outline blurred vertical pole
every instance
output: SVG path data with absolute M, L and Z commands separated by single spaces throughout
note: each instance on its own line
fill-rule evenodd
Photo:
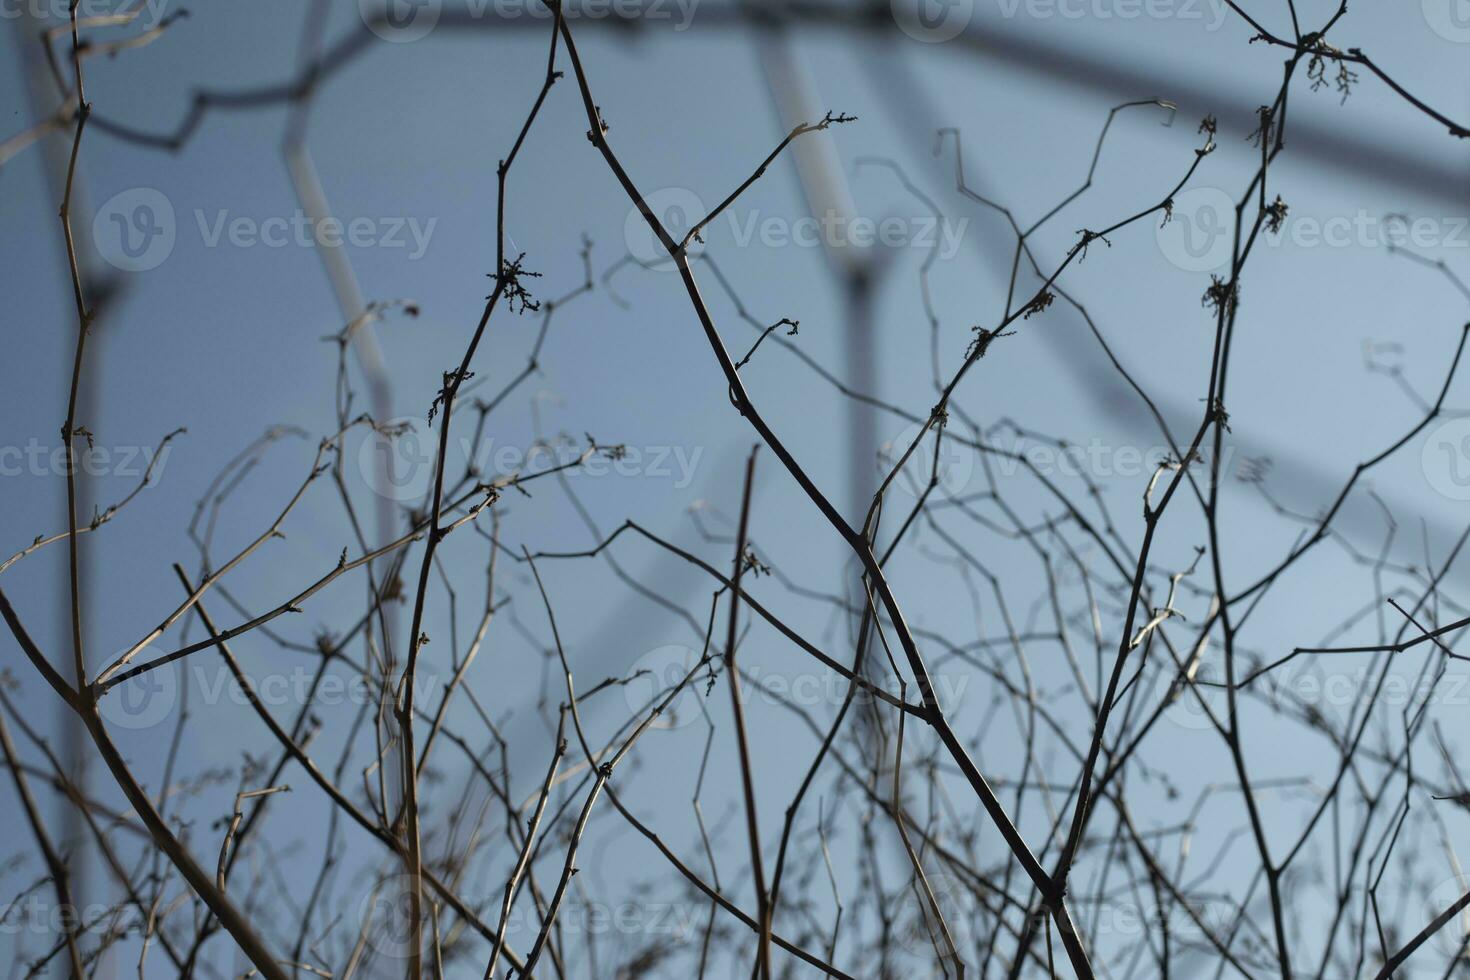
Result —
M 822 240 L 827 261 L 844 290 L 846 327 L 842 337 L 846 355 L 846 384 L 854 391 L 869 394 L 877 392 L 876 350 L 872 310 L 875 265 L 871 251 L 850 241 L 856 211 L 830 130 L 804 136 L 790 146 L 810 212 L 823 230 Z M 757 34 L 759 53 L 777 111 L 786 130 L 821 119 L 827 110 L 817 96 L 815 82 L 793 53 L 789 38 L 778 26 Z M 848 402 L 846 518 L 856 527 L 860 527 L 874 491 L 877 444 L 875 415 L 871 406 L 852 398 Z M 842 230 L 837 237 L 827 232 L 832 227 Z
M 331 210 L 306 141 L 307 115 L 316 80 L 314 72 L 306 84 L 302 97 L 294 103 L 282 145 L 282 151 L 298 201 L 315 225 L 331 216 Z M 365 321 L 352 335 L 352 347 L 369 389 L 369 405 L 375 421 L 385 423 L 392 418 L 391 384 L 373 324 Z M 353 323 L 366 311 L 366 301 L 344 247 L 316 249 L 337 302 L 342 325 Z M 298 57 L 298 67 L 305 73 L 318 63 L 329 5 L 322 0 L 315 0 L 309 8 Z M 384 481 L 373 488 L 376 493 L 375 516 L 380 541 L 392 540 L 394 529 L 393 501 L 381 489 L 388 485 Z M 391 615 L 391 603 L 384 615 Z
M 877 347 L 873 308 L 879 268 L 876 251 L 854 244 L 851 233 L 856 210 L 830 130 L 807 135 L 790 146 L 810 212 L 823 230 L 822 239 L 829 268 L 843 290 L 845 327 L 841 335 L 845 353 L 845 383 L 854 394 L 874 395 L 878 392 Z M 827 111 L 817 95 L 815 82 L 794 54 L 788 35 L 778 25 L 756 34 L 760 54 L 773 99 L 785 130 L 821 119 Z M 876 412 L 868 403 L 848 397 L 845 517 L 853 527 L 861 530 L 876 489 L 877 457 Z M 855 721 L 865 745 L 865 755 L 877 772 L 887 767 L 896 748 L 867 712 L 859 712 Z M 854 649 L 867 649 L 871 638 L 861 635 L 863 591 L 850 592 L 859 611 L 849 619 Z M 859 667 L 859 675 L 872 676 L 867 656 Z M 844 573 L 841 592 L 848 595 L 849 579 Z M 868 632 L 882 628 L 873 621 Z
M 873 395 L 878 391 L 876 338 L 873 309 L 875 282 L 873 263 L 864 261 L 845 268 L 845 310 L 848 322 L 846 370 L 849 387 L 856 392 Z M 856 400 L 849 400 L 849 446 L 848 475 L 851 498 L 849 519 L 855 528 L 860 526 L 876 488 L 876 463 L 878 444 L 876 413 L 870 405 Z
M 307 142 L 308 119 L 317 80 L 325 29 L 330 9 L 328 0 L 314 0 L 307 8 L 298 54 L 298 66 L 307 80 L 300 95 L 293 103 L 280 148 L 299 204 L 316 228 L 333 214 Z M 349 342 L 367 384 L 369 410 L 376 424 L 386 424 L 393 418 L 390 380 L 366 300 L 344 244 L 334 248 L 316 248 L 337 303 L 342 327 L 357 323 Z M 374 602 L 382 618 L 381 644 L 384 661 L 384 681 L 375 721 L 389 750 L 382 763 L 385 771 L 404 773 L 414 762 L 398 749 L 403 744 L 388 697 L 395 668 L 393 641 L 398 627 L 395 602 Z M 370 478 L 378 543 L 394 538 L 395 504 L 387 491 L 390 464 L 385 456 L 374 453 L 380 469 Z M 369 579 L 375 589 L 384 589 L 381 568 L 396 568 L 392 557 L 368 564 Z M 385 784 L 396 796 L 382 802 L 389 813 L 397 810 L 402 800 L 402 784 L 390 781 Z M 370 616 L 364 633 L 370 645 L 374 626 Z M 364 659 L 371 669 L 371 653 Z
M 77 417 L 90 427 L 97 428 L 96 414 L 105 347 L 104 315 L 120 283 L 100 267 L 89 232 L 74 235 L 79 275 L 94 316 L 78 390 Z M 42 33 L 51 26 L 38 17 L 35 4 L 18 4 L 11 35 L 24 76 L 33 125 L 52 116 L 60 109 L 65 93 L 58 91 L 46 63 Z M 69 806 L 58 796 L 58 836 L 74 902 L 84 908 L 91 894 L 89 833 L 80 808 Z M 88 793 L 88 735 L 79 718 L 65 704 L 57 703 L 57 725 L 61 759 L 70 781 L 83 795 Z M 47 187 L 45 205 L 52 214 L 61 206 L 74 128 L 69 125 L 39 138 L 38 146 Z M 80 165 L 72 189 L 71 209 L 73 228 L 90 229 L 90 214 Z M 60 636 L 71 635 L 70 605 L 63 597 L 70 594 L 69 565 L 62 565 L 56 593 Z M 78 523 L 89 519 L 96 498 L 84 467 L 75 470 Z M 78 540 L 78 590 L 86 597 L 91 577 L 86 538 Z M 72 369 L 74 315 L 60 327 L 68 334 L 63 344 L 62 373 L 68 378 Z M 95 976 L 110 977 L 116 974 L 111 958 L 103 955 L 98 961 Z M 91 647 L 88 631 L 92 609 L 84 605 L 83 649 Z M 58 511 L 62 529 L 69 525 L 65 493 L 61 493 Z M 69 264 L 65 251 L 59 249 L 56 269 L 66 270 Z M 71 64 L 70 57 L 60 59 L 62 64 Z M 61 246 L 61 234 L 54 239 Z
M 368 384 L 370 409 L 375 421 L 385 423 L 392 418 L 391 390 L 390 381 L 372 322 L 364 322 L 352 333 L 352 350 Z M 290 137 L 283 150 L 294 186 L 303 210 L 315 226 L 332 215 L 305 141 L 292 141 Z M 357 320 L 366 311 L 366 303 L 343 247 L 317 249 L 338 304 L 341 320 L 344 326 Z M 375 513 L 379 541 L 388 541 L 394 537 L 394 517 L 392 500 L 382 490 L 386 483 L 375 486 Z M 389 617 L 392 604 L 383 613 Z

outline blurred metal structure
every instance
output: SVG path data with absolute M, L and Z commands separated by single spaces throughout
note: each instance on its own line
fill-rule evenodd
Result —
M 846 381 L 853 391 L 876 392 L 878 379 L 873 303 L 874 280 L 881 258 L 871 249 L 856 245 L 846 234 L 840 242 L 824 232 L 821 237 L 825 256 L 835 280 L 843 292 L 846 323 L 840 333 L 845 351 Z M 858 213 L 830 130 L 796 141 L 790 148 L 809 211 L 820 227 L 850 229 Z M 803 63 L 794 54 L 790 38 L 780 28 L 758 32 L 756 42 L 776 110 L 785 131 L 821 118 L 828 109 L 817 95 L 816 84 Z M 859 528 L 876 486 L 877 421 L 875 409 L 861 401 L 849 399 L 847 443 L 848 521 Z

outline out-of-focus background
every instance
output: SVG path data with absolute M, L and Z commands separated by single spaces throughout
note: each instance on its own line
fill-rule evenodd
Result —
M 706 0 L 569 5 L 569 23 L 620 161 L 667 222 L 683 229 L 745 179 L 793 125 L 832 110 L 857 119 L 803 138 L 706 230 L 696 273 L 726 346 L 738 357 L 777 319 L 790 318 L 741 370 L 752 398 L 817 484 L 854 520 L 892 446 L 910 440 L 974 335 L 1006 313 L 1016 242 L 1006 218 L 956 189 L 957 149 L 966 186 L 1029 225 L 1084 189 L 1027 240 L 1044 269 L 1060 263 L 1079 236 L 1159 203 L 1193 163 L 1205 115 L 1218 119 L 1217 145 L 1176 197 L 1171 221 L 1153 215 L 1093 244 L 1060 281 L 1183 443 L 1202 418 L 1215 324 L 1200 295 L 1228 263 L 1234 204 L 1259 164 L 1256 109 L 1276 97 L 1284 56 L 1220 0 L 960 0 L 948 6 L 806 4 L 778 11 Z M 551 21 L 531 0 L 313 5 L 273 1 L 181 8 L 151 0 L 118 38 L 167 26 L 151 43 L 84 62 L 94 115 L 81 144 L 74 220 L 88 292 L 106 298 L 87 359 L 80 417 L 96 450 L 82 492 L 101 509 L 130 492 L 155 456 L 152 484 L 85 544 L 86 642 L 94 672 L 157 625 L 182 596 L 170 563 L 199 568 L 189 521 L 223 467 L 270 429 L 286 427 L 246 470 L 213 529 L 217 561 L 269 527 L 335 426 L 336 333 L 369 301 L 409 300 L 419 316 L 390 312 L 348 356 L 356 408 L 410 427 L 389 449 L 395 483 L 382 482 L 380 441 L 349 435 L 344 470 L 371 537 L 399 529 L 430 480 L 430 403 L 468 340 L 494 282 L 497 172 L 544 77 Z M 1344 99 L 1331 64 L 1319 91 L 1299 75 L 1269 187 L 1291 206 L 1281 231 L 1258 244 L 1242 282 L 1229 391 L 1220 557 L 1232 592 L 1280 562 L 1363 462 L 1418 424 L 1442 387 L 1468 312 L 1453 276 L 1470 276 L 1470 149 L 1364 71 Z M 495 474 L 572 458 L 593 438 L 627 453 L 505 495 L 497 533 L 510 551 L 587 550 L 627 518 L 727 569 L 751 429 L 737 413 L 686 296 L 595 148 L 570 72 L 553 87 L 508 179 L 504 231 L 542 301 L 584 284 L 583 236 L 593 288 L 551 311 L 534 374 L 492 413 L 477 443 L 470 410 L 459 416 L 450 447 Z M 1358 482 L 1334 529 L 1249 616 L 1239 643 L 1270 661 L 1298 646 L 1383 642 L 1402 626 L 1382 595 L 1418 595 L 1464 533 L 1470 489 L 1465 381 L 1451 385 L 1442 416 Z M 65 528 L 60 441 L 77 322 L 57 211 L 70 127 L 10 153 L 0 166 L 0 262 L 6 287 L 0 390 L 0 553 Z M 992 432 L 1082 502 L 1092 479 L 1122 539 L 1137 548 L 1143 490 L 1168 442 L 1078 311 L 1061 300 L 999 340 L 962 382 L 955 403 Z M 1063 517 L 1062 505 L 1022 469 L 946 447 L 941 491 L 969 502 L 934 512 L 999 585 L 921 525 L 889 569 L 910 624 L 961 645 L 1007 636 L 998 593 L 1021 635 L 1049 624 L 1043 567 L 986 492 L 996 480 L 1020 525 Z M 150 792 L 163 792 L 195 851 L 210 866 L 246 754 L 274 760 L 271 739 L 207 650 L 106 710 L 120 743 Z M 704 621 L 715 582 L 631 535 L 597 559 L 538 563 L 579 688 L 683 662 L 702 635 L 650 594 Z M 608 810 L 583 842 L 573 916 L 606 966 L 647 945 L 698 944 L 709 906 L 692 900 L 655 850 Z M 550 753 L 549 713 L 563 696 L 546 617 L 526 566 L 501 559 L 498 612 L 467 682 L 511 747 L 511 795 L 533 794 Z M 846 662 L 853 623 L 830 603 L 784 587 L 852 594 L 851 556 L 768 451 L 758 461 L 750 537 L 775 574 L 751 585 L 785 621 Z M 1461 0 L 1353 6 L 1332 32 L 1452 118 L 1469 117 L 1470 8 Z M 708 732 L 698 695 L 684 696 L 676 725 L 649 732 L 614 781 L 631 807 L 702 872 L 708 866 L 691 808 Z M 272 608 L 357 550 L 337 498 L 325 485 L 308 494 L 273 540 L 226 580 L 239 609 Z M 290 933 L 319 867 L 329 805 L 303 774 L 289 769 L 254 849 L 262 917 Z M 1184 819 L 1203 788 L 1233 783 L 1227 751 L 1196 708 L 1169 707 L 1141 755 L 1157 779 L 1129 778 L 1140 828 L 1160 832 Z M 1275 847 L 1288 849 L 1336 768 L 1337 752 L 1263 710 L 1244 741 Z M 447 540 L 428 608 L 424 697 L 433 704 L 482 608 L 487 542 L 468 533 Z M 38 33 L 67 22 L 62 0 L 5 0 L 1 139 L 24 133 L 59 106 Z M 932 641 L 927 651 L 978 763 L 1002 785 L 1018 771 L 1022 730 L 996 683 Z M 716 723 L 701 802 L 730 895 L 753 910 L 727 693 L 704 701 Z M 756 689 L 748 703 L 767 841 L 819 744 L 802 720 Z M 1256 861 L 1239 795 L 1220 788 L 1197 811 L 1189 861 L 1202 891 L 1247 895 Z M 0 584 L 55 664 L 69 663 L 65 548 L 58 543 L 5 569 Z M 831 719 L 843 686 L 770 628 L 757 623 L 740 649 L 746 669 L 804 697 L 815 718 Z M 496 311 L 474 363 L 476 394 L 486 398 L 524 370 L 542 326 L 544 313 Z M 293 717 L 315 662 L 251 634 L 233 646 L 283 718 Z M 1296 692 L 1330 716 L 1363 704 L 1367 660 L 1343 657 L 1291 667 Z M 1149 581 L 1161 593 L 1207 541 L 1196 500 L 1182 492 L 1162 526 Z M 0 957 L 24 969 L 57 940 L 44 888 L 10 906 L 0 929 Z M 328 914 L 358 916 L 386 859 L 377 843 L 349 828 Z M 9 786 L 1 793 L 0 894 L 21 896 L 43 872 Z M 0 642 L 16 705 L 59 750 L 70 740 L 60 709 L 8 638 Z M 425 798 L 437 817 L 486 804 L 463 751 L 439 744 Z M 343 580 L 278 628 L 300 643 L 361 615 L 361 582 Z M 1086 738 L 1088 725 L 1058 644 L 1027 644 L 1031 677 Z M 1457 875 L 1446 848 L 1419 822 L 1387 873 L 1431 884 Z M 1121 900 L 1079 912 L 1122 977 L 1139 934 Z M 583 717 L 605 740 L 653 691 L 634 682 L 589 700 Z M 80 849 L 79 902 L 100 911 L 118 899 L 93 847 Z M 1179 643 L 1188 646 L 1214 586 L 1205 561 L 1180 597 Z M 1384 895 L 1384 915 L 1416 928 L 1434 913 L 1434 896 L 1408 885 Z M 1304 971 L 1322 961 L 1323 914 L 1303 897 L 1295 923 Z M 1463 743 L 1466 700 L 1453 682 L 1434 695 L 1448 749 Z M 463 888 L 494 907 L 508 857 L 503 840 Z M 832 842 L 839 892 L 862 881 L 852 823 Z M 1313 837 L 1300 887 L 1333 880 L 1332 836 Z M 856 407 L 802 357 L 910 414 Z M 224 937 L 203 954 L 209 976 L 237 976 L 249 967 Z M 1450 566 L 1431 619 L 1461 616 L 1463 564 Z M 98 977 L 136 971 L 135 937 L 102 955 Z M 1078 766 L 1055 746 L 1035 760 L 1065 792 Z M 1052 818 L 1032 795 L 1017 822 L 1039 847 Z M 831 890 L 817 878 L 802 887 L 815 922 L 831 925 Z M 448 723 L 487 745 L 478 709 L 460 697 Z M 1289 10 L 1275 1 L 1247 8 L 1270 31 L 1290 36 Z M 1107 667 L 1123 621 L 1106 601 L 1096 614 Z M 1299 0 L 1303 31 L 1327 21 L 1336 4 Z M 852 942 L 834 960 L 858 976 L 877 975 Z M 312 751 L 335 760 L 346 731 L 328 726 Z M 807 801 L 796 844 L 816 849 L 814 801 Z M 1003 845 L 981 817 L 977 848 L 995 863 Z M 121 799 L 95 761 L 86 779 L 100 799 Z M 69 825 L 59 796 L 39 797 L 59 837 Z M 320 241 L 322 208 L 342 222 L 341 246 Z M 915 499 L 903 480 L 890 494 L 888 523 Z M 1076 566 L 1111 575 L 1085 548 L 1065 574 L 1078 592 Z M 188 721 L 166 786 L 170 742 L 183 711 Z M 694 975 L 673 955 L 647 975 Z M 1065 439 L 1083 459 L 1079 468 L 1043 437 Z M 722 974 L 749 972 L 750 962 L 721 955 Z M 1017 299 L 1039 285 L 1023 260 Z M 523 948 L 535 934 L 528 917 L 510 935 Z M 321 717 L 353 716 L 350 694 Z M 220 623 L 244 618 L 216 598 Z M 596 911 L 635 911 L 609 926 Z M 998 670 L 1022 676 L 1003 647 Z M 155 951 L 149 975 L 173 973 Z M 1091 666 L 1093 637 L 1074 634 Z

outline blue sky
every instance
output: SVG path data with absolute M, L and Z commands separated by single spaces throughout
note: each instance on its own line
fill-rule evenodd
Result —
M 1194 222 L 1203 229 L 1255 170 L 1250 111 L 1278 86 L 1281 51 L 1249 44 L 1250 28 L 1210 3 L 1151 6 L 1139 17 L 1126 4 L 980 1 L 958 7 L 987 46 L 1075 53 L 1076 70 L 967 46 L 808 25 L 788 36 L 821 107 L 858 117 L 817 137 L 842 168 L 858 215 L 902 227 L 895 247 L 876 246 L 877 395 L 922 417 L 934 401 L 919 274 L 933 212 L 867 156 L 891 159 L 942 211 L 930 284 L 945 375 L 960 364 L 973 327 L 1002 314 L 1011 253 L 1002 223 L 954 191 L 954 139 L 933 150 L 936 126 L 959 129 L 971 187 L 1006 204 L 1027 225 L 1080 185 L 1108 109 L 1130 99 L 1177 99 L 1179 109 L 1131 108 L 1113 122 L 1090 189 L 1032 239 L 1042 263 L 1060 262 L 1078 234 L 1154 203 L 1192 163 L 1202 115 L 1220 116 L 1220 145 L 1189 181 Z M 270 522 L 331 425 L 339 313 L 317 245 L 299 239 L 299 206 L 281 152 L 286 106 L 209 112 L 177 153 L 129 143 L 94 126 L 83 139 L 84 245 L 113 243 L 90 213 L 130 215 L 141 188 L 167 201 L 173 245 L 151 269 L 114 271 L 124 290 L 96 336 L 92 432 L 113 455 L 91 490 L 104 503 L 132 488 L 137 461 L 180 425 L 153 486 L 89 542 L 88 638 L 94 670 L 157 624 L 179 599 L 171 562 L 198 563 L 185 531 L 194 505 L 224 463 L 272 425 L 297 426 L 312 437 L 284 440 L 263 458 L 217 531 L 222 555 Z M 1365 369 L 1365 344 L 1423 398 L 1436 394 L 1466 318 L 1465 299 L 1446 278 L 1384 248 L 1396 214 L 1427 220 L 1421 252 L 1470 274 L 1465 186 L 1425 182 L 1422 172 L 1464 173 L 1466 149 L 1368 77 L 1347 98 L 1295 84 L 1289 141 L 1271 180 L 1292 207 L 1284 235 L 1253 259 L 1244 284 L 1230 399 L 1233 459 L 1273 457 L 1273 497 L 1292 511 L 1316 513 L 1360 462 L 1395 440 L 1423 414 L 1391 377 Z M 627 234 L 630 205 L 591 144 L 573 84 L 557 83 L 511 175 L 505 229 L 543 299 L 579 286 L 581 236 L 590 237 L 595 289 L 555 313 L 535 375 L 494 417 L 483 452 L 525 455 L 539 436 L 626 444 L 643 463 L 568 480 L 604 533 L 629 517 L 723 564 L 730 546 L 701 540 L 689 509 L 734 515 L 752 431 L 739 419 L 675 274 L 629 267 L 601 277 L 643 239 Z M 319 85 L 306 139 L 333 212 L 361 233 L 343 249 L 368 300 L 411 300 L 422 312 L 380 323 L 376 338 L 392 379 L 391 415 L 420 421 L 478 318 L 494 261 L 495 172 L 545 72 L 546 24 L 517 9 L 401 44 L 378 39 Z M 755 34 L 728 24 L 711 0 L 628 37 L 587 19 L 572 25 L 615 149 L 643 191 L 712 205 L 745 178 L 783 134 Z M 1079 317 L 1059 304 L 1000 342 L 960 389 L 959 402 L 987 425 L 1003 418 L 1097 451 L 1098 477 L 1124 538 L 1136 543 L 1144 457 L 1161 444 Z M 1208 374 L 1212 316 L 1198 302 L 1211 270 L 1180 251 L 1179 232 L 1152 219 L 1132 225 L 1070 268 L 1063 280 L 1180 434 L 1194 428 Z M 75 329 L 44 155 L 32 146 L 0 169 L 0 256 L 9 286 L 0 447 L 55 447 Z M 152 46 L 87 62 L 87 92 L 101 118 L 150 133 L 171 133 L 199 91 L 278 84 L 295 74 L 302 6 L 274 1 L 192 9 Z M 845 362 L 845 299 L 823 248 L 802 236 L 809 208 L 790 156 L 779 161 L 706 236 L 711 254 L 757 321 L 800 320 L 792 345 L 836 371 Z M 602 562 L 542 565 L 580 687 L 622 675 L 669 644 L 698 645 L 683 623 L 632 595 Z M 501 586 L 514 601 L 494 627 L 473 681 L 524 752 L 515 783 L 529 793 L 544 766 L 545 617 L 524 568 L 505 567 Z M 1456 118 L 1470 113 L 1461 82 L 1468 46 L 1449 7 L 1355 6 L 1335 32 Z M 790 353 L 766 346 L 742 373 L 754 399 L 821 486 L 845 501 L 847 403 Z M 1259 609 L 1243 642 L 1271 655 L 1314 641 L 1373 597 L 1372 573 L 1329 542 Z M 1443 561 L 1466 514 L 1436 446 L 1419 439 L 1370 474 L 1368 486 L 1394 507 L 1398 561 Z M 784 577 L 829 592 L 850 572 L 840 545 L 768 453 L 760 461 L 752 539 Z M 229 586 L 244 605 L 268 608 L 331 567 L 350 538 L 331 495 L 314 492 Z M 892 580 L 912 624 L 956 635 L 995 635 L 997 610 L 972 594 L 932 538 L 895 559 Z M 654 731 L 628 765 L 628 790 L 686 854 L 698 846 L 687 808 L 698 763 L 697 739 Z M 1227 577 L 1238 587 L 1284 556 L 1300 529 L 1234 479 L 1225 490 Z M 514 548 L 584 549 L 596 540 L 550 480 L 506 498 L 502 534 Z M 2 552 L 60 528 L 63 479 L 34 453 L 3 478 Z M 64 551 L 54 546 L 6 571 L 0 585 L 61 663 Z M 780 708 L 756 706 L 769 835 L 815 744 Z M 270 744 L 247 708 L 217 695 L 184 747 L 183 769 L 238 765 L 241 747 Z M 590 890 L 615 896 L 665 869 L 607 812 L 586 866 Z M 702 616 L 712 586 L 654 549 L 628 541 L 613 552 L 625 570 Z M 525 365 L 540 319 L 497 312 L 473 369 L 492 391 Z M 1225 770 L 1218 738 L 1182 720 L 1148 757 L 1187 787 Z M 977 535 L 977 555 L 1003 575 L 1009 600 L 1027 611 L 1041 580 L 1019 545 Z M 1281 752 L 1264 717 L 1252 759 L 1263 779 L 1329 771 L 1322 747 Z M 298 774 L 271 819 L 319 847 L 326 805 Z M 763 595 L 805 633 L 841 650 L 847 625 L 766 580 Z M 472 629 L 484 542 L 467 534 L 446 544 L 446 569 L 464 580 L 457 629 Z M 1180 499 L 1155 563 L 1179 571 L 1204 539 L 1196 508 Z M 356 586 L 335 586 L 310 604 L 292 636 L 343 623 L 361 601 Z M 709 274 L 699 276 L 728 348 L 743 353 L 757 336 Z M 34 120 L 18 53 L 0 64 L 7 136 Z M 169 724 L 120 735 L 149 786 L 160 780 Z M 214 845 L 206 827 L 232 805 L 231 784 L 206 787 L 186 803 L 202 855 Z M 800 652 L 757 628 L 747 649 L 750 669 L 789 678 Z M 1375 553 L 1385 529 L 1372 498 L 1358 493 L 1342 515 L 1354 546 Z M 719 740 L 706 813 L 728 820 L 736 794 L 733 744 Z M 1239 805 L 1225 801 L 1204 815 L 1199 848 L 1207 852 L 1244 821 Z M 301 666 L 256 637 L 237 644 L 263 674 L 288 677 Z M 978 719 L 992 695 L 983 678 L 955 670 L 962 713 Z M 52 724 L 52 704 L 5 644 L 36 725 Z M 1056 512 L 1032 482 L 1003 474 L 1028 521 Z M 1087 66 L 1101 62 L 1160 84 L 1150 91 L 1107 89 Z M 591 703 L 588 723 L 608 734 L 628 716 L 616 690 Z M 1267 806 L 1285 841 L 1304 810 L 1301 798 L 1281 792 Z M 1017 734 L 999 724 L 976 756 L 1004 768 Z M 330 43 L 364 29 L 356 8 L 333 7 L 324 32 Z M 439 807 L 456 805 L 457 759 L 443 746 Z M 1062 660 L 1046 647 L 1032 667 L 1061 687 Z M 897 438 L 909 423 L 880 415 L 879 439 Z M 1322 21 L 1330 5 L 1298 3 L 1304 24 Z M 443 593 L 430 602 L 431 621 L 448 637 Z M 1046 825 L 1033 802 L 1020 824 L 1038 836 Z M 357 437 L 349 440 L 348 475 L 362 477 Z M 461 702 L 450 716 L 468 728 L 475 715 Z M 726 844 L 739 854 L 739 821 L 730 821 Z M 1461 381 L 1445 407 L 1468 404 Z M 1284 32 L 1282 10 L 1259 15 Z M 351 491 L 371 506 L 366 479 Z

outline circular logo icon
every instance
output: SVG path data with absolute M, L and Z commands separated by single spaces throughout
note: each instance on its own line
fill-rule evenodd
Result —
M 1208 666 L 1202 666 L 1195 674 L 1195 683 L 1190 684 L 1176 677 L 1171 693 L 1172 702 L 1165 710 L 1165 717 L 1174 724 L 1182 728 L 1197 731 L 1214 731 L 1217 723 L 1223 727 L 1231 724 L 1227 691 L 1220 685 L 1221 679 L 1213 676 L 1213 672 Z M 1243 696 L 1237 690 L 1237 701 Z
M 1334 731 L 1340 730 L 1363 707 L 1375 700 L 1385 704 L 1392 703 L 1391 697 L 1379 698 L 1365 673 L 1331 669 L 1329 660 L 1304 660 L 1295 672 L 1279 672 L 1283 675 L 1274 681 L 1269 693 L 1272 700 L 1305 717 L 1310 723 Z M 1386 686 L 1379 694 L 1388 695 L 1392 693 Z M 1397 706 L 1402 707 L 1402 697 Z
M 675 243 L 680 243 L 696 223 L 704 218 L 707 213 L 701 200 L 693 191 L 679 187 L 668 187 L 653 192 L 644 197 L 644 202 Z M 640 210 L 635 204 L 629 211 L 625 219 L 624 233 L 625 243 L 632 257 L 643 266 L 658 271 L 674 270 L 676 266 Z M 686 254 L 692 257 L 703 251 L 703 244 L 691 239 Z M 700 234 L 708 235 L 707 228 Z
M 890 470 L 903 459 L 903 465 L 889 486 L 896 486 L 917 497 L 923 494 L 934 477 L 938 479 L 937 489 L 950 496 L 959 495 L 967 489 L 972 479 L 975 463 L 974 451 L 943 432 L 938 425 L 929 426 L 919 438 L 923 426 L 913 423 L 880 447 L 878 465 L 881 476 L 886 478 Z M 914 450 L 903 458 L 912 445 Z M 913 446 L 916 437 L 919 445 Z
M 396 874 L 379 880 L 360 904 L 358 911 L 359 935 L 365 937 L 367 944 L 380 955 L 394 959 L 408 959 L 411 953 L 415 934 L 412 910 L 412 876 L 405 874 Z M 422 933 L 425 937 L 429 934 L 428 909 L 432 895 L 425 884 L 424 902 L 421 907 Z
M 969 944 L 973 922 L 977 921 L 979 906 L 974 890 L 957 877 L 942 872 L 925 874 L 935 902 L 931 904 L 922 884 L 914 879 L 905 890 L 894 919 L 895 934 L 900 946 L 915 955 L 950 955 L 944 937 L 947 933 L 956 950 L 965 949 Z M 942 927 L 935 915 L 935 905 L 943 919 Z
M 154 269 L 169 257 L 176 242 L 176 224 L 174 210 L 168 198 L 156 189 L 141 187 L 120 192 L 104 203 L 96 212 L 92 225 L 93 239 L 98 252 L 111 265 L 126 272 L 139 272 Z
M 1467 946 L 1467 941 L 1470 937 L 1470 906 L 1453 915 L 1430 939 L 1442 954 L 1462 960 L 1470 958 L 1470 950 Z M 1462 898 L 1470 889 L 1470 874 L 1463 872 L 1441 882 L 1428 892 L 1425 901 L 1424 923 L 1429 923 Z
M 359 473 L 373 492 L 393 501 L 403 502 L 420 500 L 428 493 L 433 478 L 437 451 L 437 438 L 424 419 L 413 417 L 399 417 L 373 429 L 360 444 L 358 454 Z
M 129 679 L 108 690 L 98 701 L 99 714 L 111 725 L 125 730 L 147 730 L 163 722 L 172 712 L 178 700 L 179 675 L 176 663 L 169 663 L 153 669 Z M 126 650 L 118 650 L 108 662 L 123 654 Z
M 655 648 L 640 656 L 628 669 L 623 687 L 624 698 L 631 714 L 641 717 L 653 710 L 698 665 L 700 654 L 688 647 L 676 643 Z M 702 713 L 699 701 L 703 690 L 704 678 L 702 674 L 691 679 L 651 724 L 651 728 L 675 730 L 691 724 Z
M 1174 198 L 1171 216 L 1155 229 L 1157 243 L 1161 252 L 1170 263 L 1187 272 L 1207 272 L 1219 270 L 1230 262 L 1233 239 L 1234 205 L 1227 192 L 1213 187 L 1198 187 L 1183 192 Z
M 1421 452 L 1421 464 L 1425 477 L 1434 490 L 1451 500 L 1462 501 L 1470 500 L 1470 417 L 1449 420 L 1434 428 L 1427 436 Z
M 443 0 L 358 0 L 359 15 L 369 30 L 381 39 L 394 43 L 404 43 L 418 40 L 428 35 L 436 26 L 441 14 Z
M 1422 0 L 1422 7 L 1425 20 L 1433 31 L 1440 36 L 1455 43 L 1470 43 L 1470 0 Z
M 965 30 L 973 18 L 975 10 L 974 0 L 890 0 L 890 10 L 896 25 L 909 37 L 925 43 L 941 43 L 955 38 Z

